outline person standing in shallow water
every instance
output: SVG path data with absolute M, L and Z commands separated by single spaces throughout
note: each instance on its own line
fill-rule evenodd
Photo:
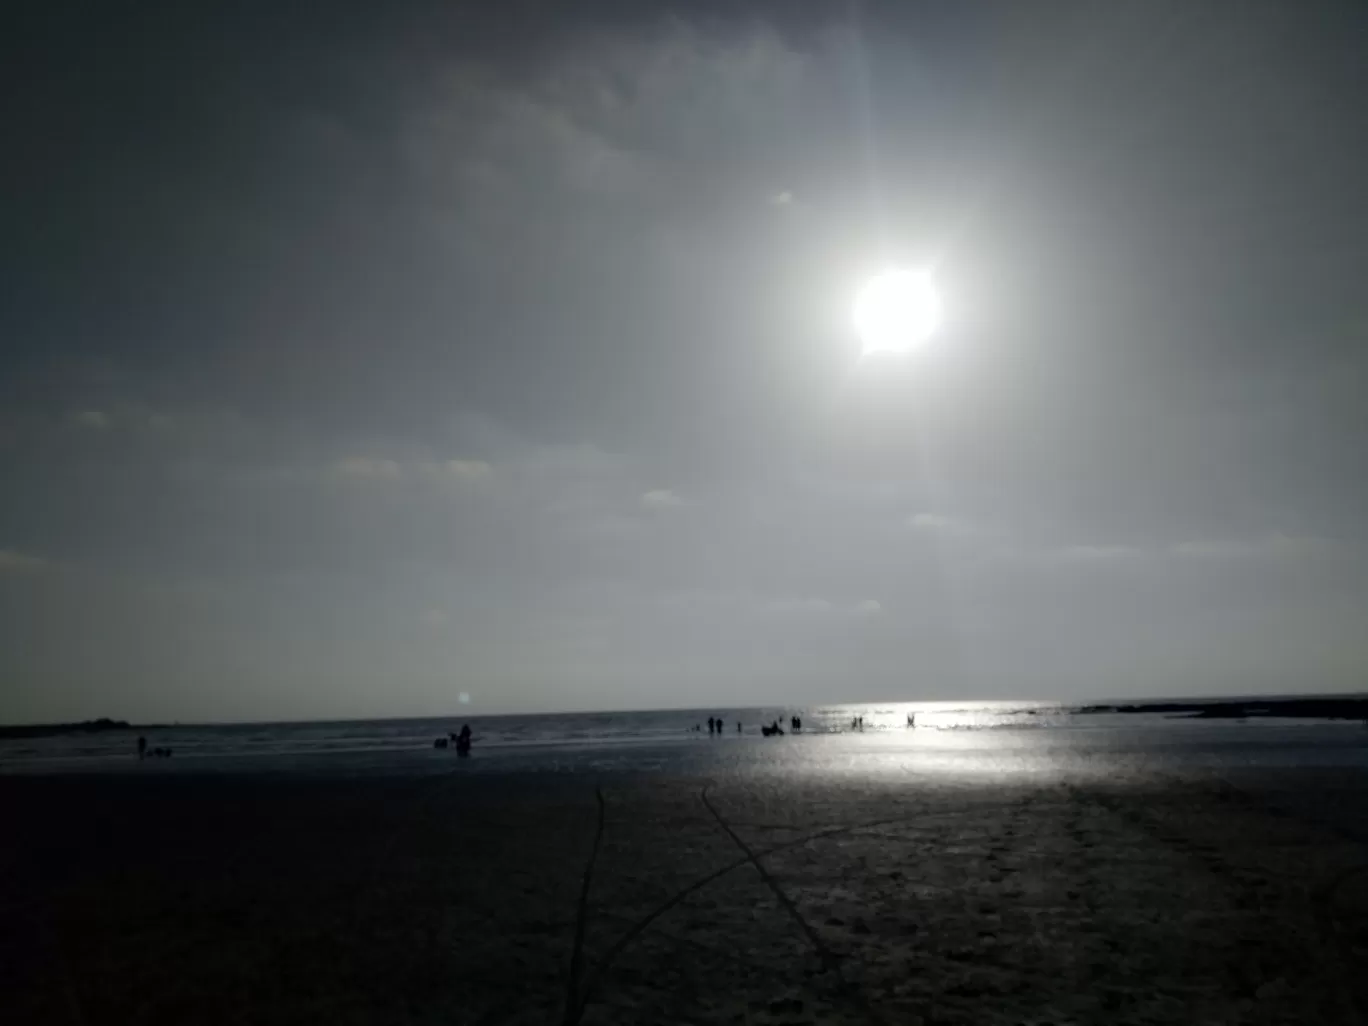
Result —
M 707 721 L 709 734 L 712 735 L 715 733 L 715 718 L 710 716 Z

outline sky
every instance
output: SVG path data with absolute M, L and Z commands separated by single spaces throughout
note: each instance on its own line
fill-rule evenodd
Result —
M 1367 5 L 1352 3 L 919 3 L 527 2 L 492 3 L 29 4 L 8 18 L 0 55 L 0 481 L 0 719 L 251 720 L 918 699 L 1079 699 L 1363 690 L 1368 665 L 1368 118 Z M 932 267 L 944 306 L 940 331 L 914 353 L 862 355 L 850 316 L 858 286 L 885 266 Z

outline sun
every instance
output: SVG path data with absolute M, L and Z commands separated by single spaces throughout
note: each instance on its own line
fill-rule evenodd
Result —
M 941 305 L 931 274 L 925 271 L 902 268 L 889 268 L 876 275 L 861 288 L 854 304 L 853 320 L 865 354 L 882 351 L 905 352 L 920 346 L 935 333 L 941 322 Z

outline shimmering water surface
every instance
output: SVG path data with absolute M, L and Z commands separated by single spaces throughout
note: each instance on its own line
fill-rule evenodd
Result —
M 138 761 L 134 756 L 137 731 L 0 740 L 0 769 L 12 772 L 91 771 L 177 772 L 186 770 L 368 772 L 540 770 L 557 772 L 659 769 L 682 772 L 883 770 L 891 773 L 1038 774 L 1086 772 L 1092 765 L 1152 769 L 1201 767 L 1368 766 L 1368 731 L 1361 722 L 1275 719 L 1224 720 L 1146 713 L 1087 713 L 1057 704 L 1008 702 L 911 702 L 821 706 L 510 716 L 482 716 L 279 724 L 181 725 L 143 729 L 151 745 L 173 748 L 173 759 Z M 452 750 L 433 749 L 433 739 L 459 729 L 467 721 L 476 736 L 473 757 L 459 760 Z M 760 736 L 760 726 L 778 720 L 787 732 L 793 715 L 802 717 L 803 731 L 769 739 Z M 725 727 L 718 737 L 708 734 L 707 717 L 721 717 Z M 851 725 L 862 716 L 863 730 Z

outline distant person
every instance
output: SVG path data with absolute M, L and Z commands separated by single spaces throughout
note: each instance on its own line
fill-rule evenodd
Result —
M 915 714 L 907 714 L 907 724 L 908 728 L 915 728 Z
M 710 716 L 707 721 L 710 736 L 715 733 L 715 718 Z
M 140 760 L 146 757 L 147 747 L 147 740 L 144 735 L 137 738 L 137 753 Z
M 738 720 L 736 725 L 737 729 L 737 733 L 742 733 L 742 723 Z
M 722 734 L 724 727 L 724 722 L 722 717 L 718 716 L 716 719 L 716 731 L 719 736 Z
M 472 734 L 469 725 L 465 724 L 457 736 L 456 743 L 456 751 L 459 756 L 467 756 L 471 751 Z

